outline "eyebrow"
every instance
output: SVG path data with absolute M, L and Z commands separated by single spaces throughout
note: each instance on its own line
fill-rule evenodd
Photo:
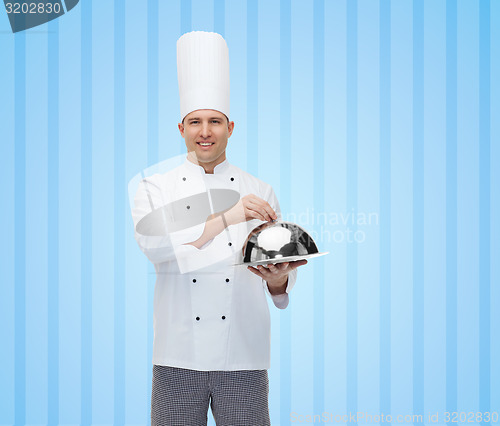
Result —
M 201 120 L 201 118 L 197 117 L 192 117 L 188 119 L 188 121 L 195 120 Z M 213 119 L 222 120 L 222 118 L 220 117 L 210 117 L 209 120 L 215 120 Z

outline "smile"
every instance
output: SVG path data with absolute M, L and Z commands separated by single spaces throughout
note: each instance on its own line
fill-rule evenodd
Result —
M 209 142 L 204 143 L 206 142 L 197 142 L 198 145 L 206 147 L 206 146 L 210 146 L 214 144 Z

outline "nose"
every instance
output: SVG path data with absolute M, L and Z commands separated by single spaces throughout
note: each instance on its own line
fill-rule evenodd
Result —
M 201 137 L 206 138 L 208 138 L 211 134 L 210 127 L 208 122 L 204 122 L 202 125 L 201 132 Z

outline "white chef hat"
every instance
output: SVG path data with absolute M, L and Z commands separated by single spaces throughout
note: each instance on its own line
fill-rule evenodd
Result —
M 229 58 L 227 45 L 223 37 L 219 34 L 211 32 L 195 31 L 182 35 L 177 42 L 177 62 L 181 120 L 190 112 L 201 109 L 211 109 L 216 110 L 224 114 L 229 118 L 230 100 Z

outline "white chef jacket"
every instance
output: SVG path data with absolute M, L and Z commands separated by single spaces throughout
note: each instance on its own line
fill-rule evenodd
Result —
M 206 174 L 203 168 L 186 159 L 182 165 L 164 174 L 156 174 L 142 180 L 139 185 L 132 210 L 136 239 L 141 249 L 155 266 L 157 276 L 154 295 L 154 329 L 153 364 L 206 371 L 222 371 L 266 369 L 270 368 L 270 315 L 265 294 L 270 295 L 277 307 L 283 309 L 288 305 L 288 294 L 296 282 L 297 271 L 293 270 L 289 275 L 285 295 L 271 296 L 265 281 L 242 266 L 232 266 L 242 262 L 242 247 L 250 231 L 264 222 L 253 220 L 235 225 L 231 225 L 199 249 L 187 243 L 195 241 L 202 235 L 205 223 L 161 235 L 142 235 L 138 222 L 153 210 L 175 200 L 179 200 L 214 189 L 230 189 L 239 192 L 239 199 L 251 193 L 267 201 L 281 220 L 279 203 L 271 186 L 231 164 L 226 160 L 215 167 L 213 174 Z

